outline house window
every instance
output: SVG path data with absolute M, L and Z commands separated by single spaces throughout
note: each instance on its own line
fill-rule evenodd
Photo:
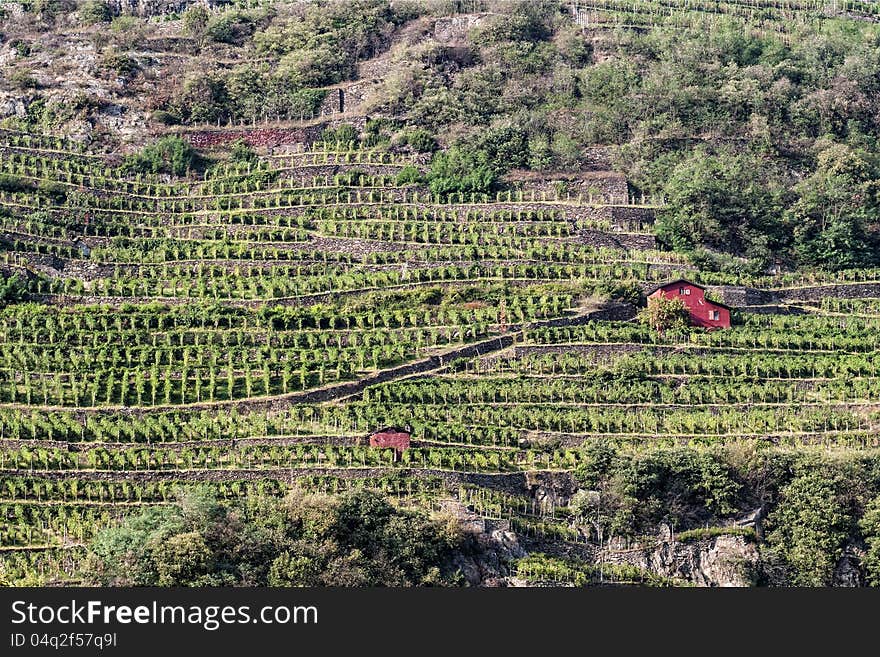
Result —
M 679 295 L 685 295 L 686 293 L 686 289 L 682 287 L 680 288 L 679 289 Z
M 712 320 L 716 321 L 720 320 L 720 311 L 716 310 L 710 310 L 709 312 L 709 316 L 710 320 Z

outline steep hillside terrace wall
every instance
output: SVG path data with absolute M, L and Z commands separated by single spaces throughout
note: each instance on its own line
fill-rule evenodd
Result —
M 525 171 L 515 171 L 505 177 L 505 181 L 515 188 L 530 191 L 590 196 L 612 195 L 616 197 L 626 197 L 630 191 L 626 179 L 622 174 L 605 170 L 599 171 L 589 171 L 577 174 L 559 174 Z
M 318 140 L 325 129 L 335 127 L 343 123 L 353 125 L 360 130 L 365 122 L 365 117 L 350 117 L 343 120 L 328 120 L 294 126 L 275 126 L 269 125 L 235 128 L 236 127 L 195 129 L 181 131 L 180 136 L 188 141 L 195 148 L 206 149 L 224 146 L 240 139 L 254 148 L 273 148 L 287 146 L 310 144 Z

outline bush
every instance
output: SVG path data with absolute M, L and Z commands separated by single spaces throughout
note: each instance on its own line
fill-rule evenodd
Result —
M 255 21 L 248 15 L 242 12 L 232 11 L 217 17 L 209 23 L 206 29 L 207 36 L 215 41 L 235 45 L 243 45 L 244 41 L 254 33 L 256 29 Z
M 779 504 L 767 518 L 767 540 L 792 569 L 791 582 L 800 586 L 822 586 L 830 584 L 835 565 L 842 553 L 847 534 L 849 520 L 836 489 L 836 483 L 817 471 L 797 477 L 781 491 Z
M 408 130 L 402 133 L 401 143 L 409 146 L 418 153 L 431 153 L 437 150 L 438 145 L 433 135 L 427 129 L 415 128 L 417 129 Z
M 0 274 L 0 308 L 10 304 L 25 300 L 27 297 L 27 282 L 17 274 L 7 278 Z
M 639 314 L 638 318 L 640 322 L 660 332 L 680 330 L 686 329 L 690 323 L 690 311 L 680 298 L 670 298 L 662 296 L 648 299 L 647 305 Z
M 240 139 L 234 142 L 232 146 L 230 157 L 233 162 L 240 163 L 252 163 L 256 162 L 258 158 L 256 153 L 244 140 Z
M 85 2 L 80 10 L 80 15 L 84 23 L 90 25 L 98 23 L 108 23 L 112 20 L 113 16 L 112 12 L 108 4 L 103 0 L 89 0 Z
M 30 70 L 26 69 L 17 69 L 10 74 L 9 79 L 11 83 L 20 89 L 31 89 L 38 88 L 39 84 L 32 74 Z
M 358 131 L 353 125 L 347 124 L 343 124 L 335 128 L 325 128 L 321 134 L 321 140 L 329 144 L 338 144 L 347 145 L 358 140 Z
M 178 136 L 167 136 L 162 138 L 154 144 L 145 147 L 140 153 L 126 156 L 123 166 L 130 171 L 138 171 L 144 173 L 168 173 L 179 176 L 186 174 L 197 162 L 197 156 L 190 143 Z
M 28 181 L 9 174 L 0 174 L 0 190 L 8 192 L 33 192 L 33 185 Z
M 447 585 L 457 583 L 451 557 L 462 541 L 457 532 L 419 512 L 400 509 L 375 492 L 358 490 L 335 497 L 298 492 L 284 500 L 254 495 L 245 502 L 221 502 L 206 487 L 182 491 L 178 504 L 148 508 L 99 533 L 90 544 L 83 575 L 90 584 L 106 585 L 197 586 L 201 585 L 292 586 L 388 586 Z
M 67 187 L 60 183 L 49 181 L 41 181 L 38 186 L 37 192 L 49 198 L 56 203 L 63 203 L 67 196 Z
M 481 151 L 474 151 L 462 146 L 454 146 L 447 151 L 435 154 L 432 160 L 428 175 L 428 179 L 431 191 L 444 197 L 456 193 L 487 193 L 494 189 L 498 179 L 496 172 L 492 166 L 486 153 Z
M 210 17 L 208 10 L 204 7 L 199 5 L 193 5 L 186 10 L 183 16 L 183 23 L 184 31 L 189 35 L 195 38 L 200 38 L 205 35 Z
M 421 172 L 414 166 L 409 165 L 404 167 L 400 170 L 395 178 L 395 184 L 399 185 L 418 184 L 423 183 L 425 179 Z

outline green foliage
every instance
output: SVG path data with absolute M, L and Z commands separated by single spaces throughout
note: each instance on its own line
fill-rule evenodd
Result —
M 230 154 L 231 161 L 239 164 L 256 163 L 258 159 L 258 157 L 256 153 L 244 140 L 240 139 L 233 142 Z
M 428 130 L 417 128 L 404 131 L 400 137 L 400 143 L 409 146 L 418 153 L 428 153 L 436 151 L 438 147 L 436 140 L 432 134 Z
M 130 171 L 139 171 L 145 173 L 167 173 L 179 176 L 185 175 L 198 161 L 197 155 L 191 145 L 183 138 L 176 136 L 165 136 L 154 143 L 143 148 L 139 153 L 127 156 L 123 166 Z
M 409 165 L 402 168 L 396 175 L 394 180 L 396 185 L 400 186 L 414 184 L 420 184 L 424 182 L 425 178 L 419 170 L 419 169 L 414 166 Z
M 13 175 L 7 174 L 0 174 L 0 190 L 8 192 L 28 192 L 33 191 L 34 187 L 30 182 Z
M 866 551 L 863 561 L 867 576 L 867 581 L 871 586 L 880 587 L 880 495 L 869 502 L 859 523 L 860 528 L 866 544 Z
M 646 530 L 651 531 L 660 522 L 671 523 L 682 529 L 727 516 L 735 511 L 740 487 L 731 469 L 715 455 L 690 448 L 649 448 L 637 454 L 622 454 L 606 441 L 588 441 L 583 445 L 581 461 L 574 473 L 577 481 L 584 489 L 571 504 L 576 516 L 589 523 L 607 539 L 616 534 L 627 535 Z
M 156 110 L 151 113 L 152 119 L 164 125 L 177 125 L 181 123 L 181 118 L 175 113 L 163 110 Z
M 8 277 L 0 274 L 0 308 L 13 303 L 21 302 L 27 298 L 27 284 L 25 280 L 17 274 Z
M 37 193 L 47 197 L 57 204 L 63 203 L 67 197 L 68 187 L 60 183 L 51 181 L 40 181 L 37 187 Z
M 836 481 L 830 480 L 823 472 L 811 472 L 799 476 L 782 489 L 779 504 L 767 518 L 767 540 L 791 567 L 793 583 L 800 586 L 824 586 L 830 583 L 834 567 L 842 553 L 844 543 L 849 532 L 850 519 L 840 500 Z
M 861 149 L 855 149 L 839 144 L 832 144 L 819 153 L 817 170 L 795 188 L 799 198 L 787 211 L 787 221 L 794 229 L 795 250 L 802 263 L 832 269 L 843 269 L 875 265 L 880 259 L 877 250 L 880 245 L 880 231 L 868 232 L 869 223 L 876 223 L 880 207 L 878 197 L 880 171 L 874 158 Z
M 207 25 L 205 29 L 207 36 L 214 41 L 233 45 L 240 46 L 256 31 L 256 22 L 254 18 L 245 12 L 232 10 L 215 17 Z M 200 21 L 198 16 L 193 16 L 189 24 L 194 28 L 198 28 Z
M 449 562 L 454 550 L 463 547 L 458 533 L 420 513 L 397 508 L 377 493 L 359 489 L 336 497 L 295 492 L 284 501 L 265 497 L 254 497 L 239 503 L 229 504 L 218 501 L 206 488 L 183 491 L 177 504 L 167 507 L 153 507 L 125 519 L 121 524 L 101 531 L 91 543 L 85 569 L 86 582 L 99 585 L 200 586 L 204 585 L 357 586 L 449 585 L 455 581 Z
M 647 299 L 647 306 L 639 312 L 638 321 L 660 332 L 685 330 L 690 324 L 690 311 L 682 299 L 675 297 L 658 296 Z
M 108 23 L 112 20 L 113 15 L 108 3 L 104 0 L 87 0 L 80 9 L 80 16 L 85 24 L 90 25 L 100 23 Z
M 255 36 L 254 42 L 259 52 L 282 56 L 282 66 L 290 69 L 296 84 L 316 86 L 332 84 L 354 76 L 356 63 L 373 55 L 385 44 L 394 26 L 414 16 L 407 7 L 393 8 L 388 0 L 357 0 L 352 2 L 308 3 L 303 5 L 300 12 L 287 21 L 275 23 Z
M 357 143 L 359 134 L 357 130 L 352 124 L 342 124 L 334 128 L 327 128 L 322 131 L 320 139 L 324 142 L 330 144 L 340 144 L 343 148 L 347 148 L 349 144 Z
M 201 39 L 205 34 L 208 28 L 210 17 L 208 10 L 204 6 L 198 5 L 192 5 L 183 13 L 183 23 L 184 29 L 188 35 L 197 39 Z
M 428 176 L 429 185 L 432 192 L 445 197 L 454 193 L 487 193 L 496 187 L 498 176 L 486 152 L 480 151 L 475 151 L 462 146 L 454 146 L 446 151 L 435 154 L 432 160 Z
M 38 82 L 29 69 L 20 68 L 15 70 L 8 76 L 11 83 L 20 89 L 35 89 L 40 87 Z
M 125 54 L 114 49 L 110 49 L 103 55 L 101 64 L 102 68 L 107 69 L 123 79 L 127 79 L 133 77 L 140 69 L 138 62 L 133 58 Z
M 657 235 L 677 249 L 687 251 L 699 245 L 765 260 L 785 240 L 785 230 L 781 223 L 782 207 L 779 199 L 773 192 L 763 163 L 755 158 L 726 152 L 710 153 L 702 149 L 693 152 L 689 158 L 676 166 L 664 188 L 667 205 L 660 214 L 657 226 Z
M 606 297 L 612 301 L 625 302 L 637 307 L 645 306 L 645 296 L 639 283 L 634 280 L 628 280 L 626 281 L 610 281 L 602 283 L 594 289 L 595 294 Z
M 727 526 L 721 526 L 719 527 L 697 528 L 676 533 L 675 540 L 679 542 L 700 541 L 722 536 L 740 536 L 750 541 L 757 541 L 755 529 L 751 527 Z

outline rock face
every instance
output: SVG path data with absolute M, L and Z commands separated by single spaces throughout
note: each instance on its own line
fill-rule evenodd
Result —
M 487 526 L 485 531 L 475 531 L 470 534 L 470 549 L 467 554 L 459 554 L 453 561 L 453 565 L 459 568 L 463 574 L 467 584 L 471 586 L 492 587 L 507 586 L 510 573 L 509 564 L 515 560 L 526 556 L 526 552 L 519 543 L 516 534 L 504 528 Z
M 494 521 L 483 518 L 459 502 L 448 500 L 443 503 L 443 510 L 455 519 L 466 538 L 464 549 L 454 557 L 451 565 L 461 571 L 468 586 L 496 587 L 509 585 L 510 565 L 514 560 L 527 556 L 525 549 L 520 545 L 516 534 L 511 531 L 507 521 Z
M 476 14 L 465 14 L 441 18 L 436 21 L 434 31 L 434 37 L 438 42 L 446 44 L 455 43 L 466 40 L 468 31 L 483 24 L 486 19 L 493 14 L 489 13 L 478 13 Z
M 860 565 L 862 554 L 852 545 L 848 545 L 840 559 L 838 561 L 833 572 L 831 585 L 835 587 L 859 587 L 864 585 Z
M 130 14 L 142 17 L 157 16 L 185 11 L 189 6 L 200 5 L 210 8 L 223 4 L 215 0 L 109 0 L 109 5 L 114 14 Z
M 712 587 L 745 587 L 754 585 L 752 573 L 756 571 L 759 555 L 756 545 L 739 536 L 719 536 L 709 539 L 682 543 L 663 540 L 654 548 L 641 548 L 623 551 L 605 551 L 604 560 L 610 563 L 625 563 L 653 572 L 661 576 L 683 580 L 699 586 Z

